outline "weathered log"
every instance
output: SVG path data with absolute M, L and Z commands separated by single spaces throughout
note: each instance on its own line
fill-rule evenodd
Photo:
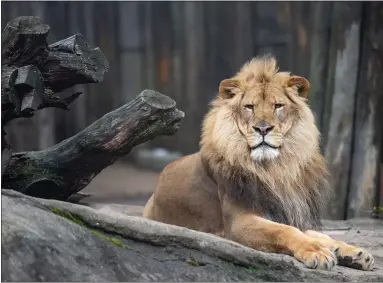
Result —
M 160 135 L 172 135 L 177 131 L 184 116 L 184 112 L 177 110 L 175 101 L 157 92 L 145 90 L 131 102 L 107 114 L 76 135 L 52 147 L 42 151 L 19 153 L 13 154 L 3 177 L 3 188 L 12 189 L 32 196 L 65 200 L 71 195 L 80 191 L 102 170 L 119 158 L 127 154 L 135 146 Z
M 49 26 L 44 24 L 38 17 L 29 17 L 19 17 L 9 22 L 3 32 L 2 37 L 2 116 L 3 120 L 2 125 L 13 119 L 20 117 L 32 117 L 35 110 L 52 107 L 68 110 L 70 105 L 81 93 L 78 92 L 66 98 L 61 98 L 54 94 L 65 89 L 78 84 L 93 83 L 101 82 L 110 65 L 99 48 L 90 48 L 88 44 L 80 34 L 75 35 L 48 46 L 46 40 L 49 30 Z
M 43 23 L 38 17 L 28 16 L 23 16 L 14 19 L 8 22 L 2 34 L 2 65 L 9 65 L 20 66 L 32 64 L 38 66 L 44 64 L 48 54 L 46 38 L 49 32 L 49 26 Z
M 350 189 L 348 197 L 348 204 L 349 204 L 347 216 L 349 218 L 366 216 L 370 217 L 375 212 L 374 207 L 379 207 L 378 198 L 380 170 L 380 153 L 382 146 L 382 132 L 381 123 L 383 116 L 381 109 L 383 102 L 383 82 L 382 78 L 383 68 L 383 43 L 382 39 L 383 13 L 383 4 L 380 2 L 373 2 L 369 3 L 365 3 L 366 7 L 364 17 L 364 31 L 363 35 L 360 65 L 358 79 L 357 105 L 355 117 L 353 154 L 350 181 Z
M 11 67 L 2 67 L 2 91 L 1 95 L 2 101 L 2 110 L 3 124 L 15 117 L 29 117 L 30 113 L 38 109 L 42 104 L 42 99 L 44 92 L 44 85 L 42 76 L 38 68 L 33 65 L 30 65 L 17 68 Z
M 65 98 L 61 98 L 56 95 L 50 90 L 45 90 L 43 98 L 43 102 L 39 109 L 47 108 L 51 107 L 58 108 L 64 110 L 69 110 L 69 107 L 71 103 L 75 100 L 82 94 L 81 92 L 77 92 Z
M 55 92 L 59 92 L 65 89 L 78 84 L 102 82 L 104 74 L 109 68 L 108 62 L 101 50 L 98 48 L 91 49 L 81 34 L 77 34 L 66 39 L 64 39 L 49 46 L 49 56 L 46 64 L 42 67 L 42 71 L 46 87 L 51 89 Z
M 78 92 L 66 98 L 61 98 L 56 95 L 49 89 L 45 89 L 42 75 L 38 68 L 33 65 L 30 65 L 17 68 L 13 67 L 2 67 L 2 90 L 1 94 L 2 106 L 2 122 L 4 126 L 9 121 L 15 118 L 24 117 L 24 118 L 33 116 L 33 112 L 39 109 L 53 107 L 65 110 L 69 110 L 69 104 L 73 102 L 82 93 Z

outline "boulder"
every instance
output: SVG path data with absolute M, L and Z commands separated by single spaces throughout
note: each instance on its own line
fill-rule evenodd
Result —
M 382 253 L 383 247 L 383 223 L 369 220 L 361 220 L 359 228 L 351 222 L 328 222 L 333 232 L 338 230 L 336 237 L 351 235 L 351 240 L 366 248 L 374 254 L 376 265 L 373 271 L 366 272 L 337 266 L 334 270 L 330 272 L 307 269 L 300 263 L 290 256 L 263 253 L 222 238 L 212 235 L 148 220 L 141 217 L 128 215 L 122 210 L 113 211 L 113 206 L 97 209 L 67 202 L 34 198 L 9 190 L 2 190 L 2 281 L 88 281 L 163 281 L 221 281 L 374 281 L 383 281 Z M 133 214 L 137 215 L 137 209 L 132 209 Z

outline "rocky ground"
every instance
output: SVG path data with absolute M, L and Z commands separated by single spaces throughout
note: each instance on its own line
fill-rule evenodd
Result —
M 373 271 L 360 271 L 337 266 L 333 271 L 327 272 L 308 269 L 291 257 L 259 252 L 230 241 L 208 234 L 147 220 L 135 215 L 139 215 L 142 208 L 116 204 L 111 205 L 98 203 L 93 203 L 94 208 L 51 200 L 36 199 L 12 191 L 2 190 L 2 281 L 162 281 L 295 281 L 383 281 L 383 222 L 364 219 L 345 222 L 326 222 L 327 233 L 339 239 L 343 239 L 366 248 L 375 256 L 375 267 Z

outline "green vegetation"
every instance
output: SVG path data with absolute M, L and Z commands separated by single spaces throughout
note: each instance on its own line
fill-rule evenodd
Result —
M 67 219 L 83 227 L 85 227 L 94 235 L 117 246 L 124 248 L 130 248 L 127 246 L 118 239 L 114 237 L 107 236 L 102 233 L 90 228 L 87 226 L 85 221 L 78 215 L 76 215 L 58 208 L 51 208 L 51 211 L 55 214 L 62 217 Z
M 98 237 L 103 239 L 114 244 L 115 245 L 124 248 L 128 248 L 128 246 L 127 246 L 120 241 L 119 239 L 112 237 L 107 236 L 95 230 L 89 229 L 91 233 Z
M 258 269 L 254 267 L 250 267 L 246 268 L 246 271 L 249 273 L 254 273 L 258 272 Z
M 187 258 L 185 262 L 193 266 L 201 266 L 199 262 L 193 258 L 191 257 L 189 258 Z
M 85 226 L 86 228 L 86 225 L 82 218 L 80 216 L 76 215 L 74 215 L 68 212 L 58 208 L 51 208 L 51 211 L 55 214 L 68 219 L 77 224 L 81 226 Z

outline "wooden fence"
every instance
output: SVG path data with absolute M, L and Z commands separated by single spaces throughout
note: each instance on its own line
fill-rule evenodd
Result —
M 162 147 L 187 154 L 198 150 L 198 146 L 201 122 L 210 101 L 215 94 L 220 81 L 233 75 L 244 62 L 256 55 L 270 53 L 276 56 L 282 69 L 307 77 L 311 82 L 310 103 L 314 111 L 319 128 L 323 134 L 322 147 L 333 177 L 334 196 L 329 204 L 328 217 L 338 219 L 368 215 L 379 205 L 379 190 L 383 194 L 383 186 L 379 187 L 382 156 L 382 111 L 378 108 L 382 105 L 383 76 L 382 48 L 383 7 L 379 2 L 145 2 L 51 2 L 2 2 L 2 29 L 6 22 L 15 17 L 25 15 L 37 15 L 52 28 L 48 41 L 53 42 L 76 33 L 82 33 L 91 46 L 99 46 L 109 60 L 110 68 L 103 83 L 78 88 L 86 93 L 75 104 L 71 112 L 45 110 L 38 113 L 34 119 L 16 120 L 6 129 L 13 148 L 17 150 L 35 150 L 48 147 L 76 133 L 109 111 L 130 100 L 145 88 L 152 88 L 172 97 L 177 101 L 178 107 L 186 112 L 186 117 L 179 132 L 171 137 L 161 137 L 145 145 L 149 147 Z

